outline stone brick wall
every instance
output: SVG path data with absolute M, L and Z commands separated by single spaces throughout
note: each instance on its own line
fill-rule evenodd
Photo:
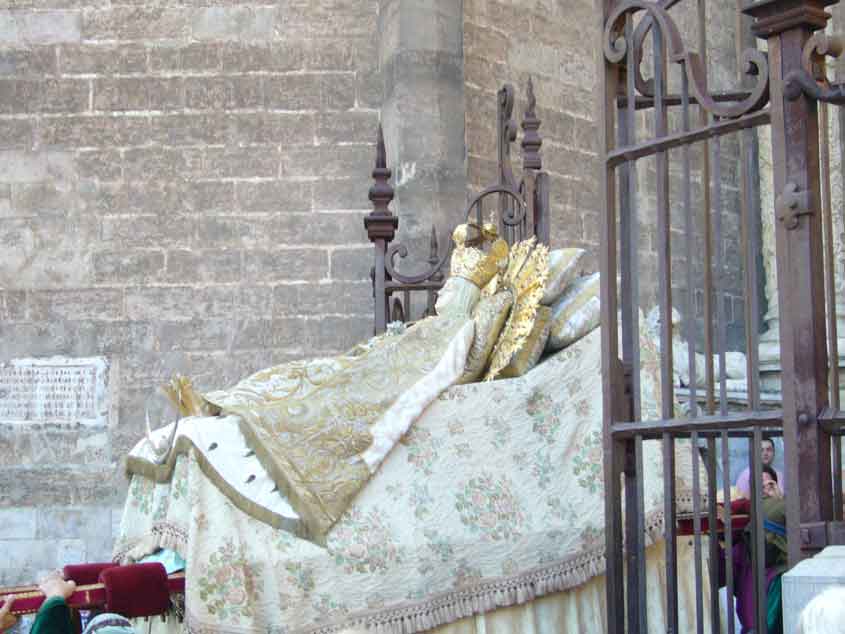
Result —
M 110 365 L 112 408 L 108 426 L 0 423 L 0 584 L 19 581 L 65 561 L 107 558 L 125 487 L 120 460 L 142 434 L 145 407 L 154 422 L 173 416 L 155 388 L 175 371 L 191 375 L 201 389 L 222 387 L 255 370 L 294 357 L 340 351 L 370 333 L 369 247 L 362 223 L 382 91 L 378 70 L 377 0 L 0 0 L 0 333 L 0 362 L 22 357 L 105 357 Z
M 598 25 L 592 0 L 464 0 L 464 36 L 468 181 L 471 188 L 479 189 L 496 179 L 495 93 L 504 82 L 511 82 L 517 91 L 516 118 L 521 122 L 528 76 L 533 78 L 541 127 L 543 168 L 550 173 L 552 246 L 576 246 L 588 249 L 591 267 L 597 268 L 600 224 L 597 182 L 600 167 L 597 144 L 595 86 Z M 720 250 L 729 267 L 726 313 L 729 323 L 729 348 L 742 347 L 742 280 L 739 262 L 738 147 L 735 139 L 722 142 L 724 240 Z M 641 305 L 648 310 L 655 305 L 657 271 L 654 160 L 642 160 L 638 166 L 641 225 Z M 733 16 L 734 1 L 710 0 L 708 17 L 713 73 L 710 79 L 723 88 L 736 87 Z M 686 289 L 684 273 L 686 247 L 680 193 L 680 152 L 671 152 L 671 193 L 674 302 L 683 313 Z M 695 6 L 685 3 L 673 12 L 681 28 L 689 34 L 685 40 L 695 47 Z M 702 192 L 698 150 L 693 153 L 693 201 L 700 204 Z M 703 315 L 703 297 L 700 286 L 696 291 L 697 318 Z M 648 123 L 642 114 L 638 120 L 640 138 L 646 138 Z M 700 261 L 695 270 L 697 280 L 703 279 Z M 519 166 L 518 153 L 513 162 Z

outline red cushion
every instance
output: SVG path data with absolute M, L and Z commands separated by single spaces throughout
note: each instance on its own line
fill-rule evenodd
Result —
M 90 564 L 66 565 L 63 570 L 63 577 L 67 580 L 71 580 L 76 582 L 77 586 L 94 584 L 98 583 L 100 574 L 105 569 L 117 566 L 119 564 L 109 563 L 93 563 Z
M 133 565 L 107 568 L 100 575 L 100 582 L 105 585 L 106 593 L 105 609 L 110 612 L 118 613 L 128 618 L 146 617 L 165 613 L 169 608 L 170 602 L 166 569 L 160 562 Z

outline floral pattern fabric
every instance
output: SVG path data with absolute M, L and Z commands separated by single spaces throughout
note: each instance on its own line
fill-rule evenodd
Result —
M 330 633 L 349 626 L 370 627 L 385 632 L 418 632 L 469 615 L 583 584 L 604 570 L 604 529 L 601 463 L 601 370 L 598 330 L 516 379 L 450 387 L 423 413 L 329 534 L 325 548 L 268 526 L 238 510 L 204 475 L 194 455 L 181 456 L 171 482 L 157 485 L 137 475 L 132 479 L 115 556 L 125 560 L 157 545 L 173 547 L 187 560 L 186 627 L 192 631 L 241 632 Z M 660 539 L 662 502 L 662 465 L 659 443 L 644 443 L 645 500 L 649 538 Z M 644 343 L 643 412 L 656 414 L 656 352 Z M 679 499 L 690 489 L 691 451 L 679 441 L 676 462 Z

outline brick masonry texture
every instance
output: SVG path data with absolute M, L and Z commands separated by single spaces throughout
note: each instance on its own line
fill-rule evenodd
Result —
M 224 387 L 258 369 L 297 357 L 341 352 L 371 333 L 372 312 L 366 232 L 363 226 L 381 97 L 378 69 L 377 0 L 0 0 L 0 246 L 0 362 L 27 356 L 107 356 L 116 382 L 110 426 L 98 429 L 0 425 L 0 553 L 0 585 L 19 582 L 68 561 L 108 559 L 126 487 L 121 459 L 142 434 L 145 407 L 153 420 L 166 421 L 173 414 L 156 388 L 175 371 L 190 375 L 200 389 Z

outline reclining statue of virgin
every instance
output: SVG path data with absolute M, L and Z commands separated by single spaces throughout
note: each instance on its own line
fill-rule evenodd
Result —
M 428 405 L 451 385 L 476 380 L 480 372 L 467 370 L 477 332 L 473 311 L 487 286 L 488 303 L 497 316 L 522 315 L 535 310 L 543 289 L 548 260 L 547 247 L 528 241 L 510 254 L 507 244 L 497 237 L 493 225 L 461 224 L 454 232 L 450 276 L 438 296 L 435 316 L 426 317 L 398 335 L 377 337 L 347 354 L 331 358 L 293 362 L 260 371 L 230 389 L 184 398 L 200 403 L 200 412 L 236 416 L 247 444 L 281 494 L 299 517 L 296 533 L 320 544 L 389 452 Z M 507 283 L 510 263 L 532 277 L 531 292 L 521 294 Z M 137 456 L 130 456 L 128 471 L 148 475 L 153 465 Z M 521 311 L 510 311 L 517 298 L 523 297 Z

